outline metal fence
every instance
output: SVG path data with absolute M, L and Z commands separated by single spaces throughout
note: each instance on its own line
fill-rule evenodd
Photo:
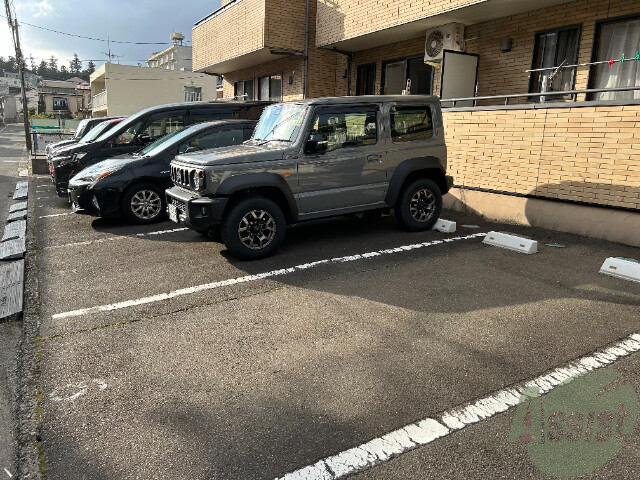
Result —
M 68 133 L 52 130 L 32 130 L 30 131 L 32 142 L 31 151 L 31 155 L 35 157 L 42 156 L 46 156 L 45 150 L 48 145 L 64 140 L 67 140 L 73 137 L 74 133 Z

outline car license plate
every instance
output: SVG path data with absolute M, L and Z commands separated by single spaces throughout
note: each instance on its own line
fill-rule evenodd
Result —
M 179 223 L 179 217 L 178 210 L 175 205 L 169 203 L 168 207 L 168 211 L 169 219 L 176 223 Z

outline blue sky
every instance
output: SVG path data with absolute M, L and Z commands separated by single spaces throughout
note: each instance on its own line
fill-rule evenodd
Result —
M 47 28 L 90 37 L 139 42 L 169 42 L 169 36 L 174 30 L 183 33 L 190 45 L 192 24 L 220 7 L 220 0 L 189 0 L 185 1 L 147 0 L 130 1 L 122 0 L 12 0 L 18 20 Z M 75 51 L 81 60 L 93 59 L 97 67 L 106 61 L 107 43 L 70 37 L 22 25 L 20 29 L 22 47 L 25 58 L 32 54 L 39 65 L 41 58 L 48 58 L 53 54 L 67 67 Z M 113 43 L 110 48 L 113 54 L 121 55 L 120 62 L 134 65 L 150 56 L 152 52 L 159 51 L 170 45 L 130 45 Z M 0 16 L 0 56 L 7 57 L 14 54 L 6 18 Z M 4 15 L 4 4 L 0 11 Z

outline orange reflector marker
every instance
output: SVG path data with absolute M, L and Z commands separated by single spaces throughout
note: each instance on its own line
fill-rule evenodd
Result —
M 287 173 L 284 173 L 284 177 L 286 178 L 290 177 L 291 174 L 289 172 L 285 172 Z
M 204 171 L 200 171 L 199 174 L 200 178 L 205 178 L 205 173 Z

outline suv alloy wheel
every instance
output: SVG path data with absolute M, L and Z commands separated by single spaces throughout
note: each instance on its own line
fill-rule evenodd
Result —
M 265 197 L 256 196 L 244 199 L 232 205 L 222 221 L 221 228 L 222 240 L 230 252 L 241 259 L 251 260 L 267 257 L 275 253 L 284 241 L 286 225 L 286 219 L 280 207 L 273 201 Z
M 407 185 L 402 191 L 399 197 L 395 210 L 395 214 L 398 221 L 406 228 L 411 231 L 423 231 L 432 228 L 440 215 L 442 207 L 442 195 L 440 190 L 436 183 L 431 180 L 422 178 L 415 180 Z

